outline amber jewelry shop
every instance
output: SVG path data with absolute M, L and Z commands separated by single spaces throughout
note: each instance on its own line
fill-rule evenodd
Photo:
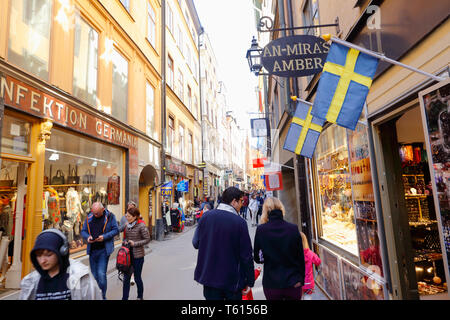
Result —
M 125 205 L 128 200 L 138 201 L 139 194 L 138 155 L 138 138 L 129 127 L 85 104 L 60 90 L 5 64 L 0 64 L 0 97 L 3 101 L 4 113 L 2 120 L 0 186 L 0 200 L 1 266 L 0 276 L 6 287 L 16 288 L 22 277 L 31 271 L 32 265 L 28 257 L 36 237 L 43 229 L 56 228 L 65 233 L 69 241 L 71 258 L 84 257 L 86 245 L 80 234 L 83 222 L 93 202 L 100 201 L 120 220 L 125 210 Z

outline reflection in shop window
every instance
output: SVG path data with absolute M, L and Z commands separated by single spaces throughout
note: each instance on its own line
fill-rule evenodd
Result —
M 53 0 L 11 0 L 10 22 L 10 26 L 8 44 L 8 61 L 44 80 L 48 80 L 49 76 L 48 70 L 49 66 L 50 32 Z M 6 4 L 2 3 L 3 11 Z
M 44 177 L 43 214 L 43 228 L 57 228 L 66 234 L 72 252 L 84 249 L 86 243 L 80 234 L 83 225 L 93 203 L 97 201 L 101 202 L 110 212 L 114 213 L 118 222 L 123 214 L 123 200 L 121 196 L 124 180 L 122 176 L 123 163 L 122 159 L 123 153 L 121 149 L 78 136 L 54 128 L 50 139 L 46 144 Z
M 31 124 L 25 121 L 18 119 L 5 115 L 3 121 L 2 133 L 1 140 L 1 152 L 11 154 L 23 156 L 30 156 L 30 144 Z
M 73 72 L 74 76 L 73 83 L 73 91 L 75 96 L 88 103 L 94 106 L 96 105 L 97 95 L 98 52 L 98 33 L 81 18 L 77 15 L 76 19 L 75 30 L 74 55 L 74 67 Z
M 321 134 L 316 149 L 315 155 L 317 170 L 317 176 L 320 195 L 320 213 L 322 229 L 320 237 L 336 245 L 353 254 L 358 255 L 355 225 L 352 201 L 351 176 L 349 170 L 348 153 L 346 135 L 345 129 L 336 125 L 332 125 Z
M 123 122 L 127 122 L 127 113 L 128 91 L 128 61 L 120 54 L 114 49 L 112 52 L 113 76 L 112 97 L 112 115 Z

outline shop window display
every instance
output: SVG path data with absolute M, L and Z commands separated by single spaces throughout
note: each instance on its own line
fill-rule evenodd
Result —
M 96 142 L 86 138 L 78 137 L 61 130 L 53 129 L 51 137 L 46 146 L 44 179 L 43 212 L 44 229 L 56 228 L 61 230 L 67 235 L 72 253 L 85 247 L 85 242 L 80 233 L 84 222 L 93 202 L 99 201 L 110 211 L 114 213 L 118 222 L 123 214 L 123 201 L 121 196 L 123 179 L 119 179 L 123 168 L 123 151 L 119 148 Z
M 422 130 L 412 137 L 404 125 L 413 117 L 420 119 L 420 111 L 417 107 L 405 113 L 397 123 L 397 133 L 399 145 L 399 157 L 401 162 L 403 187 L 405 203 L 411 237 L 418 291 L 421 296 L 438 294 L 447 292 L 447 286 L 445 278 L 444 264 L 435 206 L 433 196 L 433 190 L 424 135 Z M 432 160 L 436 164 L 434 151 Z M 429 124 L 431 128 L 437 129 Z
M 369 269 L 380 276 L 383 276 L 383 271 L 376 212 L 372 180 L 368 141 L 369 141 L 367 129 L 364 125 L 358 124 L 354 131 L 347 129 L 348 145 L 350 160 L 352 186 L 352 190 L 358 245 L 358 249 L 361 265 Z
M 357 241 L 352 198 L 351 179 L 349 166 L 346 133 L 345 129 L 336 125 L 332 125 L 323 132 L 320 137 L 317 145 L 315 155 L 319 192 L 320 209 L 319 207 L 320 219 L 318 222 L 321 227 L 319 233 L 319 237 L 330 242 L 355 255 L 358 255 Z

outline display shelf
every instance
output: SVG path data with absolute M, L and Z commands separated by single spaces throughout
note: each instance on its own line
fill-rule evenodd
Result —
M 358 218 L 359 217 L 355 218 L 362 221 L 371 222 L 377 222 L 377 220 L 376 219 L 372 219 Z

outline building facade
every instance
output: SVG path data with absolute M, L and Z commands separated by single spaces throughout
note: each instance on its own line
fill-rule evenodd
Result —
M 87 1 L 83 0 L 61 1 L 48 0 L 40 1 L 7 0 L 2 3 L 0 37 L 0 97 L 2 101 L 2 138 L 1 149 L 2 187 L 2 242 L 9 242 L 9 255 L 12 264 L 2 276 L 6 287 L 17 288 L 21 278 L 32 270 L 29 254 L 36 237 L 44 228 L 58 228 L 68 236 L 71 258 L 84 257 L 86 245 L 79 233 L 92 201 L 100 201 L 120 220 L 130 199 L 137 202 L 149 227 L 155 219 L 151 208 L 157 207 L 156 196 L 148 191 L 159 182 L 160 116 L 160 30 L 160 0 L 116 1 Z
M 322 258 L 322 271 L 317 277 L 317 283 L 331 299 L 450 299 L 447 287 L 449 276 L 448 165 L 447 147 L 441 138 L 445 130 L 438 115 L 443 115 L 448 98 L 448 81 L 439 83 L 427 77 L 400 67 L 380 62 L 360 120 L 355 130 L 347 130 L 336 125 L 326 124 L 320 136 L 313 159 L 307 159 L 284 150 L 283 146 L 295 106 L 290 97 L 296 96 L 313 104 L 320 75 L 290 79 L 268 76 L 268 108 L 271 125 L 278 130 L 271 135 L 272 151 L 271 158 L 277 162 L 294 167 L 294 177 L 291 185 L 277 195 L 297 211 L 296 217 L 289 217 L 311 240 L 311 246 Z M 381 52 L 391 58 L 433 74 L 448 78 L 450 50 L 444 43 L 450 28 L 448 19 L 449 5 L 444 1 L 437 1 L 427 7 L 418 1 L 344 1 L 310 0 L 298 1 L 280 0 L 272 2 L 271 9 L 274 19 L 274 29 L 302 26 L 335 24 L 339 26 L 271 32 L 271 39 L 297 34 L 319 35 L 328 33 L 376 52 Z M 400 30 L 394 27 L 400 12 L 402 21 L 412 21 Z M 283 186 L 286 181 L 283 171 Z

